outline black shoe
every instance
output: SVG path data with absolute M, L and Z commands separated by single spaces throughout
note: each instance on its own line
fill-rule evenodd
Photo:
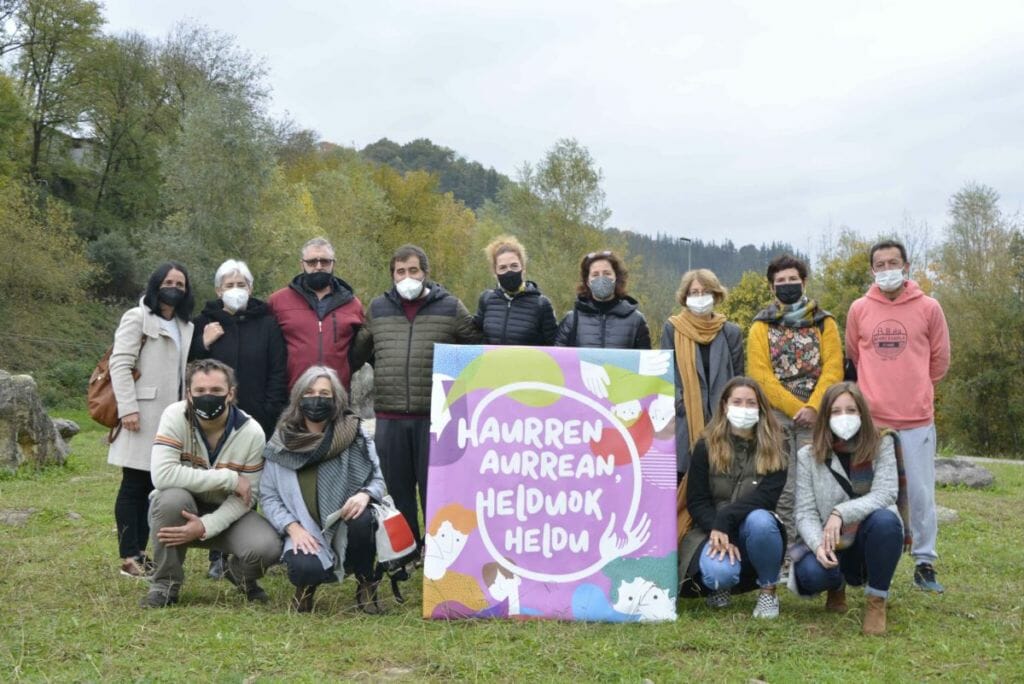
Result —
M 309 586 L 297 586 L 291 604 L 294 610 L 299 613 L 308 613 L 313 611 L 314 603 L 314 595 L 318 585 L 311 585 Z
M 925 591 L 937 593 L 943 593 L 944 589 L 943 585 L 937 581 L 935 568 L 930 563 L 922 563 L 916 565 L 914 573 L 914 582 L 917 587 Z
M 365 613 L 374 615 L 381 614 L 383 611 L 378 601 L 378 591 L 379 581 L 357 578 L 358 585 L 356 595 L 358 607 Z
M 268 595 L 260 586 L 255 579 L 247 580 L 236 578 L 229 567 L 226 566 L 223 577 L 239 589 L 249 603 L 266 603 L 270 600 Z
M 161 608 L 168 607 L 178 602 L 178 596 L 156 589 L 151 589 L 140 601 L 140 607 L 145 609 L 152 608 Z
M 218 580 L 223 578 L 225 574 L 225 565 L 223 557 L 218 556 L 218 557 L 210 561 L 209 569 L 207 575 L 209 579 Z

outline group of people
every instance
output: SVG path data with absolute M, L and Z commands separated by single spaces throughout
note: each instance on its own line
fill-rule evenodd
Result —
M 550 301 L 526 275 L 527 251 L 514 237 L 500 236 L 484 250 L 496 284 L 481 294 L 475 315 L 431 277 L 428 255 L 416 245 L 400 246 L 389 263 L 393 286 L 364 307 L 350 286 L 335 274 L 335 249 L 322 237 L 302 246 L 299 275 L 265 302 L 253 297 L 253 276 L 243 261 L 227 260 L 215 273 L 216 296 L 193 321 L 194 291 L 185 266 L 169 261 L 153 272 L 139 306 L 126 311 L 117 330 L 110 368 L 122 428 L 110 446 L 109 462 L 123 469 L 115 507 L 122 573 L 151 580 L 143 606 L 166 606 L 178 601 L 185 549 L 194 544 L 226 554 L 212 559 L 211 575 L 223 574 L 250 600 L 267 600 L 256 580 L 273 563 L 283 562 L 296 589 L 293 604 L 298 611 L 312 610 L 315 587 L 354 574 L 360 608 L 378 612 L 372 505 L 390 495 L 420 541 L 419 513 L 425 511 L 434 344 L 446 343 L 651 349 L 650 329 L 635 300 L 627 294 L 628 275 L 621 259 L 611 251 L 592 252 L 581 258 L 575 303 L 559 322 Z M 681 309 L 665 323 L 660 346 L 676 355 L 676 427 L 681 509 L 690 520 L 679 544 L 683 595 L 705 595 L 710 606 L 726 606 L 729 593 L 760 586 L 755 616 L 777 616 L 779 572 L 790 568 L 789 583 L 801 594 L 829 591 L 828 608 L 845 607 L 842 586 L 866 582 L 870 607 L 880 605 L 884 632 L 884 603 L 905 530 L 912 533 L 918 586 L 940 592 L 934 569 L 935 552 L 933 387 L 949 366 L 949 342 L 941 307 L 910 279 L 905 247 L 891 240 L 871 247 L 871 266 L 876 282 L 848 313 L 845 356 L 836 319 L 806 296 L 807 264 L 791 256 L 777 257 L 767 269 L 774 301 L 756 316 L 744 344 L 742 330 L 718 311 L 728 293 L 711 270 L 685 272 L 676 297 Z M 374 367 L 375 435 L 368 435 L 347 401 L 352 374 L 367 362 Z M 893 513 L 905 479 L 910 516 Z M 878 537 L 900 536 L 895 554 L 878 557 L 890 547 Z M 870 623 L 864 631 L 878 633 L 877 608 Z

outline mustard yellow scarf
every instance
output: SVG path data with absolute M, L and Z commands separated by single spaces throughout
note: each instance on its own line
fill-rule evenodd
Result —
M 677 366 L 682 383 L 682 395 L 689 432 L 689 445 L 690 449 L 700 437 L 705 425 L 702 396 L 696 364 L 697 344 L 709 344 L 717 336 L 727 320 L 723 314 L 714 312 L 710 318 L 696 316 L 688 309 L 684 310 L 668 319 L 675 329 L 674 342 Z

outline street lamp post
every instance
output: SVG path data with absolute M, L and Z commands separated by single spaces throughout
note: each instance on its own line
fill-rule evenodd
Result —
M 687 271 L 692 270 L 692 239 L 687 237 L 680 237 L 678 241 L 687 245 Z

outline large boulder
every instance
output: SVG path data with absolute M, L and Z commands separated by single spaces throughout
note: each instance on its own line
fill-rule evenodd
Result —
M 64 464 L 70 448 L 60 435 L 43 407 L 38 395 L 36 383 L 30 375 L 13 375 L 0 369 L 0 467 L 12 471 L 27 463 L 37 468 L 51 463 Z
M 937 485 L 952 486 L 960 485 L 972 488 L 987 488 L 994 485 L 994 475 L 987 469 L 973 462 L 958 458 L 941 458 L 935 460 L 935 480 Z

